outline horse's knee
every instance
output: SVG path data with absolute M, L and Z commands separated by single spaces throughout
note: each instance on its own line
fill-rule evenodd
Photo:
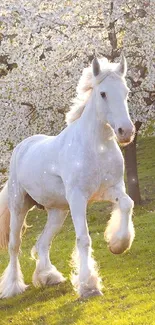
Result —
M 78 247 L 87 248 L 91 245 L 91 239 L 89 235 L 81 235 L 77 237 L 77 245 Z
M 134 208 L 134 203 L 132 199 L 126 194 L 122 197 L 121 196 L 120 202 L 120 206 L 121 210 L 126 211 L 124 212 L 129 213 L 131 210 L 132 212 L 133 206 Z

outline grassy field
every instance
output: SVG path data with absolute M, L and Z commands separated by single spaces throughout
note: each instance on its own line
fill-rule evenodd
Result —
M 35 241 L 37 236 L 43 228 L 46 218 L 44 212 L 34 210 L 30 212 L 27 220 L 28 224 L 33 226 L 29 228 L 23 238 L 22 247 L 22 253 L 20 257 L 22 269 L 26 283 L 30 284 L 28 290 L 23 294 L 16 297 L 0 301 L 0 325 L 6 325 L 10 324 L 23 325 L 71 325 L 75 324 L 80 325 L 96 325 L 100 324 L 111 325 L 155 325 L 155 138 L 139 139 L 138 146 L 138 164 L 140 184 L 143 201 L 143 206 L 135 208 L 134 215 L 134 221 L 136 232 L 136 236 L 131 250 L 127 253 L 120 256 L 114 256 L 108 250 L 104 241 L 104 232 L 110 213 L 110 206 L 106 204 L 95 204 L 88 209 L 88 217 L 90 233 L 93 241 L 94 255 L 98 263 L 104 287 L 102 297 L 95 297 L 88 300 L 79 300 L 77 295 L 73 290 L 69 277 L 71 270 L 70 265 L 70 258 L 72 250 L 74 246 L 75 237 L 70 215 L 66 221 L 62 231 L 56 238 L 53 243 L 51 250 L 51 257 L 52 261 L 57 267 L 67 278 L 66 282 L 57 286 L 37 289 L 32 286 L 31 278 L 35 267 L 35 263 L 30 257 L 30 251 Z M 0 272 L 2 272 L 8 263 L 8 256 L 7 252 L 0 252 Z

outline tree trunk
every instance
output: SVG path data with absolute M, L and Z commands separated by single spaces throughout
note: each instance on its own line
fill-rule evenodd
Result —
M 138 205 L 141 204 L 141 198 L 140 193 L 138 176 L 137 165 L 136 147 L 137 139 L 137 134 L 140 127 L 142 123 L 138 121 L 135 124 L 136 132 L 135 137 L 133 142 L 128 145 L 124 148 L 125 156 L 125 163 L 126 169 L 127 181 L 128 193 L 134 202 L 134 203 Z

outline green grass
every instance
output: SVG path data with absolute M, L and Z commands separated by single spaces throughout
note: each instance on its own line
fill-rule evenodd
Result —
M 140 185 L 144 202 L 143 206 L 135 208 L 134 217 L 134 221 L 136 232 L 136 236 L 132 248 L 128 253 L 118 256 L 112 255 L 108 250 L 104 241 L 104 232 L 110 212 L 110 205 L 101 203 L 92 205 L 88 210 L 88 218 L 90 233 L 93 241 L 94 255 L 98 263 L 104 287 L 102 297 L 96 297 L 86 300 L 79 300 L 77 295 L 73 290 L 69 277 L 71 269 L 69 264 L 72 250 L 74 246 L 75 237 L 70 215 L 66 221 L 62 231 L 56 238 L 53 243 L 51 250 L 51 257 L 52 261 L 63 274 L 67 277 L 67 281 L 63 284 L 57 286 L 37 289 L 32 286 L 31 278 L 35 267 L 35 263 L 30 257 L 30 251 L 35 241 L 37 236 L 43 228 L 46 218 L 44 213 L 36 210 L 30 212 L 27 220 L 28 224 L 34 224 L 27 231 L 23 238 L 22 249 L 22 253 L 20 258 L 22 269 L 26 283 L 30 284 L 28 290 L 23 294 L 16 297 L 0 301 L 0 325 L 14 324 L 23 325 L 72 325 L 76 324 L 81 325 L 96 325 L 100 324 L 111 325 L 155 325 L 155 186 L 155 138 L 148 139 L 140 139 L 138 146 L 138 162 Z M 7 265 L 8 261 L 8 254 L 5 252 L 0 252 L 0 271 L 2 272 Z

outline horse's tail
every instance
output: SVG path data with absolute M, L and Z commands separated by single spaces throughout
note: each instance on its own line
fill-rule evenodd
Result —
M 8 182 L 7 182 L 0 193 L 0 248 L 7 248 L 9 240 L 10 219 L 10 214 L 8 206 Z

